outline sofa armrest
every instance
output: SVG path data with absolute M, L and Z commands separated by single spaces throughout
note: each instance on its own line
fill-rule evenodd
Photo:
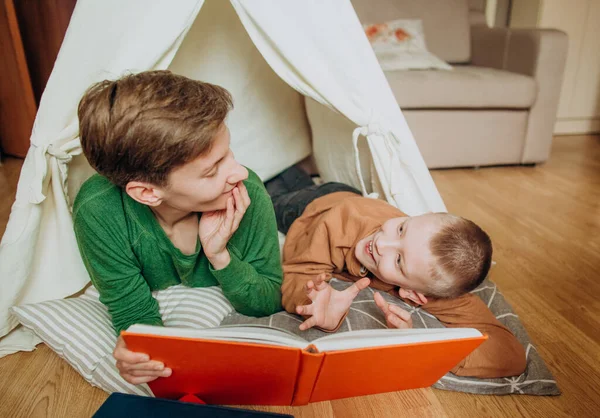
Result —
M 567 35 L 563 32 L 551 29 L 527 29 L 489 28 L 483 25 L 471 26 L 472 60 L 473 65 L 495 68 L 530 76 L 535 79 L 538 90 L 536 101 L 530 111 L 525 144 L 522 155 L 522 163 L 532 163 L 545 161 L 549 155 L 567 55 L 568 41 Z

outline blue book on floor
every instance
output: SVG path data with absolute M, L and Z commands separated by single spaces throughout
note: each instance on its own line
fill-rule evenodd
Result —
M 186 418 L 190 417 L 199 418 L 209 417 L 220 418 L 250 418 L 273 417 L 293 417 L 292 415 L 271 413 L 265 412 L 218 406 L 191 403 L 147 397 L 117 393 L 113 393 L 108 398 L 94 415 L 93 418 L 121 418 L 144 417 L 161 418 L 165 417 L 172 418 Z

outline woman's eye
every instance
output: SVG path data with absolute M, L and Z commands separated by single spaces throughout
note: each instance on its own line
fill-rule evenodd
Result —
M 206 177 L 210 178 L 215 176 L 217 173 L 216 169 L 215 171 L 214 171 L 210 173 L 205 176 Z
M 403 225 L 401 225 L 398 230 L 398 234 L 401 235 L 403 230 Z

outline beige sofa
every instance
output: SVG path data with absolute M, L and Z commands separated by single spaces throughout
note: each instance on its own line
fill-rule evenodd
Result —
M 419 18 L 423 20 L 426 41 L 429 51 L 455 66 L 453 71 L 427 70 L 385 72 L 387 78 L 429 168 L 537 163 L 545 161 L 549 156 L 567 50 L 567 35 L 556 30 L 487 28 L 484 14 L 485 0 L 351 0 L 362 23 L 379 23 L 402 18 Z

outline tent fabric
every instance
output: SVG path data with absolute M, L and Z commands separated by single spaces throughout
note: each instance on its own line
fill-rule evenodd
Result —
M 240 163 L 249 166 L 265 181 L 297 162 L 309 156 L 312 150 L 310 128 L 306 120 L 303 96 L 283 81 L 271 68 L 256 48 L 229 2 L 207 0 L 169 66 L 170 71 L 195 79 L 220 85 L 228 89 L 234 100 L 234 108 L 228 115 L 227 124 L 231 133 L 231 147 Z
M 181 0 L 175 3 L 153 0 L 106 1 L 79 0 L 75 9 L 64 41 L 41 101 L 31 137 L 31 147 L 24 163 L 8 225 L 0 247 L 0 337 L 10 332 L 18 323 L 8 312 L 10 306 L 66 297 L 80 290 L 90 281 L 80 258 L 72 228 L 70 204 L 78 187 L 91 171 L 81 153 L 78 136 L 77 105 L 83 93 L 92 83 L 108 78 L 116 78 L 125 73 L 169 68 L 204 4 L 204 0 Z M 370 157 L 379 190 L 369 190 L 361 185 L 361 171 L 357 165 L 353 185 L 363 188 L 364 193 L 374 191 L 410 215 L 432 211 L 446 211 L 407 125 L 348 0 L 322 1 L 231 0 L 231 5 L 256 48 L 275 73 L 294 90 L 322 104 L 325 112 L 338 112 L 355 125 L 355 134 L 339 152 L 351 156 L 352 160 Z M 21 331 L 21 338 L 0 339 L 0 353 L 4 354 L 31 346 Z M 352 156 L 353 151 L 365 137 L 371 156 Z M 265 104 L 278 97 L 275 91 L 260 100 Z M 325 141 L 325 137 L 313 137 L 313 143 Z

